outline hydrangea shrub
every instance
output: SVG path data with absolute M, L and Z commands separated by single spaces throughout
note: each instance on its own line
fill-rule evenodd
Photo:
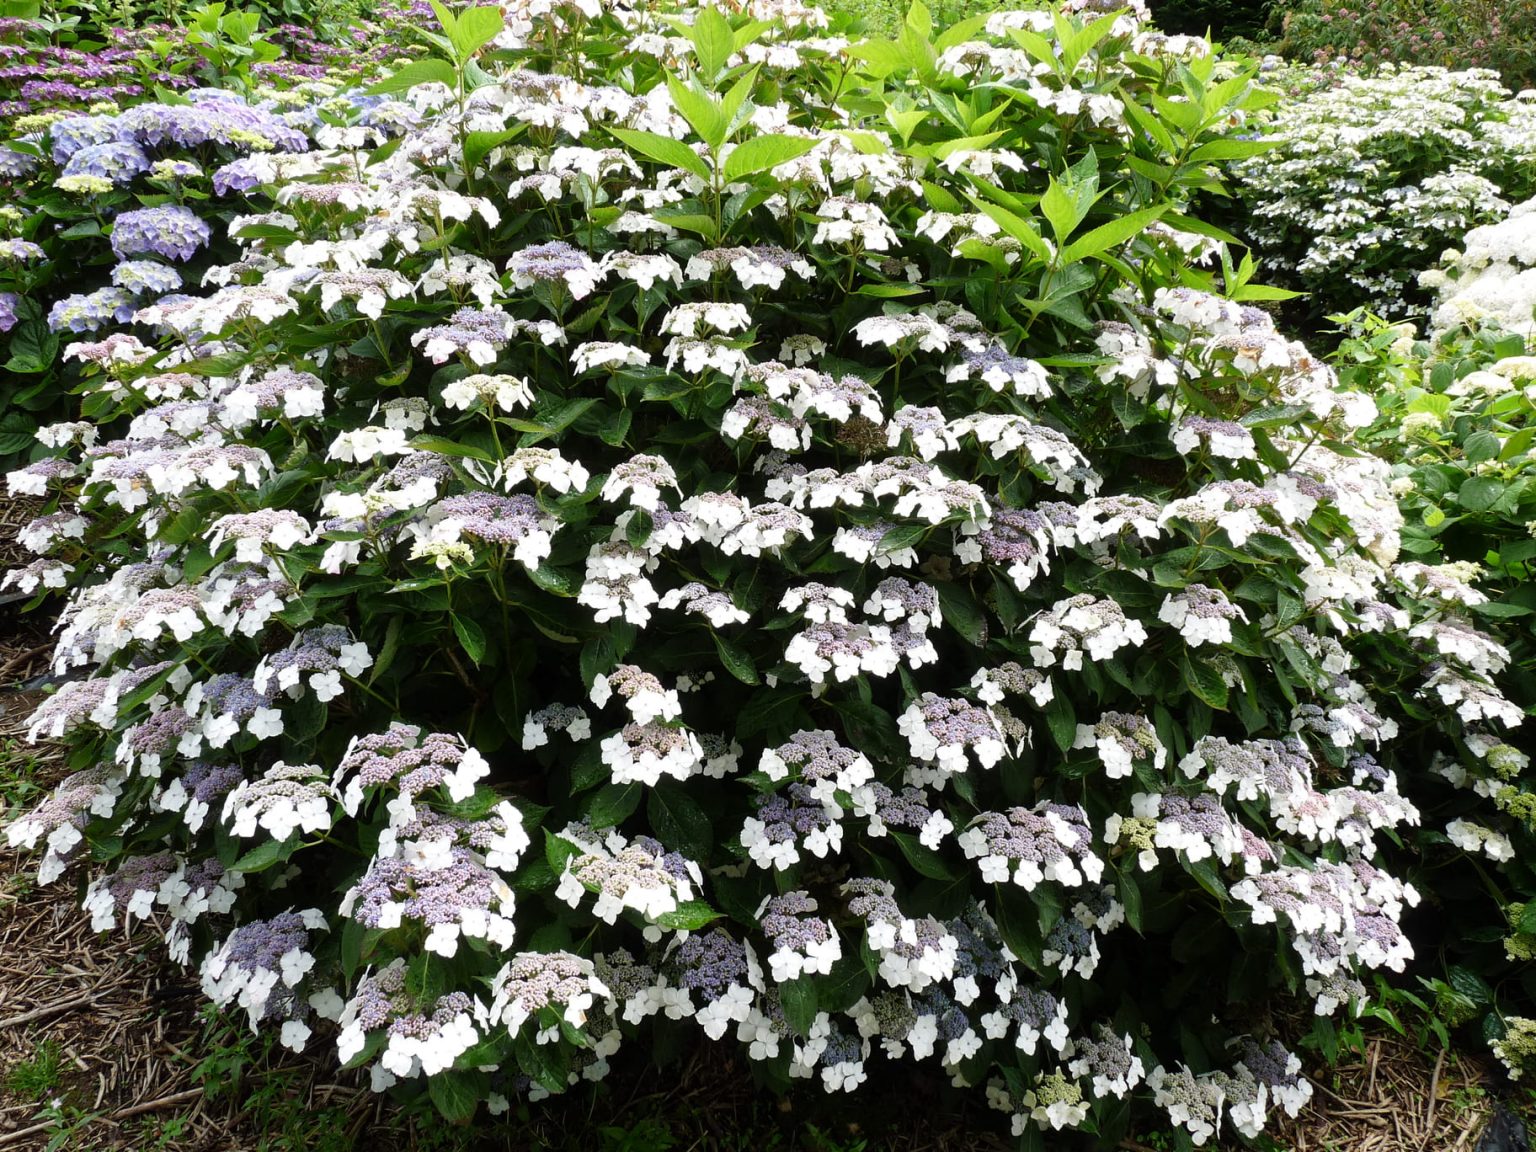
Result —
M 39 557 L 18 579 L 67 590 L 56 663 L 69 680 L 32 718 L 33 735 L 67 742 L 75 775 L 7 830 L 10 842 L 42 850 L 41 879 L 93 862 L 87 907 L 98 926 L 148 922 L 221 1003 L 295 1047 L 328 1043 L 381 1088 L 417 1081 L 452 1120 L 603 1077 L 612 1063 L 708 1040 L 738 1046 L 768 1083 L 851 1091 L 893 1061 L 918 1061 L 985 1095 L 1021 1135 L 1073 1127 L 1118 1140 L 1137 1094 L 1200 1144 L 1225 1122 L 1248 1136 L 1307 1098 L 1299 1062 L 1253 1010 L 1269 994 L 1297 995 L 1324 1019 L 1359 997 L 1367 970 L 1401 970 L 1413 951 L 1399 920 L 1418 892 L 1377 863 L 1378 841 L 1418 818 L 1398 779 L 1419 761 L 1399 722 L 1514 724 L 1487 664 L 1436 623 L 1465 587 L 1456 569 L 1399 560 L 1402 524 L 1385 466 L 1353 444 L 1377 409 L 1248 302 L 1267 294 L 1188 208 L 1264 98 L 1248 74 L 1097 2 L 981 16 L 937 31 L 919 3 L 895 38 L 852 43 L 798 0 L 755 0 L 743 11 L 574 6 L 440 12 L 442 56 L 409 66 L 358 116 L 413 127 L 372 152 L 351 139 L 220 168 L 276 204 L 220 223 L 239 252 L 198 290 L 163 298 L 66 349 L 91 372 L 78 417 L 41 433 L 52 454 L 10 481 L 49 500 L 22 538 Z
M 205 272 L 236 257 L 224 231 L 229 216 L 262 202 L 261 173 L 267 153 L 303 153 L 314 141 L 335 148 L 347 133 L 351 147 L 377 146 L 387 139 L 364 118 L 358 122 L 356 101 L 333 102 L 343 84 L 327 79 L 327 65 L 302 62 L 320 56 L 320 44 L 306 40 L 306 52 L 269 63 L 267 78 L 281 86 L 259 88 L 248 97 L 222 88 L 189 88 L 186 59 L 169 59 L 169 74 L 144 73 L 153 29 L 122 39 L 125 46 L 76 63 L 62 50 L 12 62 L 9 70 L 22 80 L 18 100 L 0 100 L 10 113 L 0 154 L 0 341 L 0 459 L 24 459 L 39 425 L 69 414 L 60 405 L 81 374 L 59 354 L 69 337 L 128 322 L 140 307 L 203 285 Z M 359 44 L 346 84 L 378 68 L 380 54 Z
M 1530 630 L 1536 595 L 1531 579 L 1536 552 L 1536 472 L 1530 448 L 1536 435 L 1536 358 L 1529 355 L 1528 337 L 1485 320 L 1459 324 L 1420 341 L 1412 328 L 1359 314 L 1341 318 L 1349 334 L 1337 354 L 1342 378 L 1370 382 L 1381 406 L 1378 422 L 1364 434 L 1374 451 L 1392 461 L 1393 485 L 1405 514 L 1404 552 L 1461 570 L 1469 590 L 1442 608 L 1444 640 L 1500 677 L 1514 701 L 1536 701 L 1536 650 Z M 1529 864 L 1536 819 L 1528 752 L 1520 744 L 1495 737 L 1480 725 L 1424 739 L 1429 770 L 1406 779 L 1406 789 L 1425 814 L 1414 844 L 1442 911 L 1446 978 L 1435 986 L 1440 1014 L 1452 1023 L 1475 1022 L 1513 1073 L 1532 1067 L 1531 1051 L 1520 1046 L 1536 1013 L 1536 981 L 1525 971 L 1536 947 L 1536 886 Z M 1478 229 L 1467 239 L 1469 253 L 1478 247 Z M 1422 623 L 1413 630 L 1427 638 L 1430 626 Z
M 1510 208 L 1502 218 L 1469 230 L 1457 245 L 1442 252 L 1437 265 L 1418 274 L 1419 286 L 1434 292 L 1434 307 L 1428 321 L 1431 332 L 1459 335 L 1484 327 L 1495 327 L 1527 339 L 1536 327 L 1536 236 L 1536 200 L 1527 200 Z
M 1277 146 L 1275 152 L 1233 163 L 1234 191 L 1246 211 L 1240 228 L 1289 287 L 1307 290 L 1315 316 L 1367 306 L 1384 315 L 1402 316 L 1422 303 L 1414 277 L 1473 226 L 1495 220 L 1510 203 L 1531 195 L 1533 122 L 1536 106 L 1526 92 L 1512 97 L 1494 70 L 1402 65 L 1363 73 L 1344 68 L 1276 67 L 1269 72 L 1270 82 L 1291 97 L 1276 103 L 1262 130 Z

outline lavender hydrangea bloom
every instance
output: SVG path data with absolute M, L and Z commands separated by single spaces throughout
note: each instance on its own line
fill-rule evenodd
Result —
M 99 289 L 91 293 L 72 295 L 55 303 L 49 312 L 48 323 L 51 331 L 89 332 L 97 330 L 109 323 L 128 323 L 137 307 L 133 295 L 120 287 L 111 286 Z
M 80 150 L 89 146 L 103 144 L 123 138 L 116 119 L 106 116 L 74 116 L 55 122 L 49 130 L 52 140 L 52 157 L 57 164 L 65 164 Z
M 16 325 L 18 319 L 16 308 L 19 302 L 19 296 L 15 293 L 5 292 L 0 294 L 0 333 L 7 332 Z
M 148 295 L 157 296 L 176 291 L 183 283 L 180 274 L 173 268 L 155 261 L 141 260 L 130 260 L 119 263 L 113 270 L 113 284 L 137 295 Z
M 256 157 L 243 157 L 224 165 L 214 171 L 212 178 L 214 191 L 219 195 L 228 195 L 232 192 L 243 193 L 258 187 L 268 178 L 270 167 L 266 161 Z
M 146 153 L 135 143 L 114 140 L 99 144 L 88 145 L 75 152 L 64 166 L 62 176 L 95 176 L 111 180 L 115 184 L 130 184 L 134 177 L 149 170 L 151 163 Z
M 707 933 L 691 935 L 677 950 L 673 957 L 676 981 L 681 987 L 698 992 L 705 1003 L 722 999 L 731 987 L 745 987 L 748 983 L 748 965 L 744 947 L 722 930 L 717 928 Z
M 37 162 L 35 158 L 11 147 L 0 147 L 0 179 L 15 180 L 25 179 L 37 172 Z
M 155 254 L 167 259 L 184 261 L 190 259 L 199 247 L 207 244 L 212 236 L 210 226 L 191 210 L 177 204 L 124 212 L 113 225 L 111 241 L 113 251 L 120 259 L 142 254 Z
M 194 103 L 187 105 L 141 104 L 124 112 L 117 120 L 118 129 L 124 136 L 151 146 L 159 146 L 168 142 L 192 149 L 210 143 L 226 145 L 250 144 L 252 137 L 258 137 L 283 150 L 295 152 L 305 151 L 309 147 L 307 136 L 265 109 L 246 105 L 231 93 L 204 90 L 192 93 Z
M 30 241 L 14 238 L 0 240 L 0 259 L 22 262 L 38 261 L 46 259 L 46 254 L 43 248 L 39 245 Z
M 204 959 L 200 973 L 203 993 L 221 1005 L 236 1001 L 246 1010 L 253 1026 L 264 1020 L 295 1020 L 308 1011 L 295 990 L 314 966 L 315 958 L 309 951 L 310 933 L 327 928 L 324 914 L 313 908 L 299 912 L 287 911 L 267 920 L 255 920 L 236 928 L 222 944 Z

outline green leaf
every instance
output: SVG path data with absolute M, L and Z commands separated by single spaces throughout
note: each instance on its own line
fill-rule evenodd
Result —
M 693 900 L 681 903 L 672 911 L 658 916 L 655 921 L 659 926 L 670 930 L 695 931 L 720 918 L 721 914 L 702 901 Z
M 1062 264 L 1072 263 L 1099 255 L 1112 248 L 1116 248 L 1141 232 L 1163 214 L 1170 205 L 1159 205 L 1134 212 L 1094 228 L 1066 246 L 1061 255 Z
M 1185 684 L 1196 697 L 1214 709 L 1226 710 L 1228 702 L 1228 688 L 1217 669 L 1201 657 L 1186 651 L 1180 658 Z
M 833 1013 L 844 1012 L 851 1008 L 864 995 L 870 984 L 870 977 L 861 960 L 857 955 L 846 954 L 835 963 L 830 975 L 818 979 L 818 1010 Z
M 727 182 L 734 182 L 771 169 L 801 156 L 816 146 L 818 139 L 768 134 L 749 138 L 736 146 L 727 159 L 725 165 L 725 178 Z
M 659 213 L 655 216 L 659 221 L 681 230 L 696 233 L 712 241 L 718 236 L 714 217 L 696 213 L 679 213 L 673 214 Z
M 557 877 L 564 874 L 567 862 L 574 857 L 580 855 L 581 851 L 576 845 L 544 828 L 545 854 L 547 865 Z
M 755 685 L 761 681 L 754 662 L 746 650 L 716 633 L 712 632 L 715 647 L 723 665 L 736 679 L 746 684 Z
M 442 83 L 455 90 L 458 82 L 458 73 L 448 61 L 436 57 L 411 62 L 388 77 L 370 86 L 365 92 L 369 95 L 383 95 L 407 90 L 418 85 L 433 82 Z
M 1469 464 L 1475 464 L 1495 459 L 1499 456 L 1501 445 L 1498 435 L 1486 430 L 1480 430 L 1467 437 L 1462 446 L 1463 455 Z
M 923 294 L 928 290 L 921 285 L 892 283 L 863 283 L 855 291 L 859 295 L 881 299 L 899 299 Z M 985 245 L 990 252 L 996 252 L 995 246 Z
M 588 803 L 586 814 L 594 828 L 603 828 L 617 825 L 629 816 L 638 808 L 643 787 L 637 783 L 619 784 L 610 782 L 596 791 Z
M 497 462 L 493 454 L 475 446 L 463 444 L 445 437 L 432 435 L 419 435 L 412 438 L 410 445 L 416 449 L 459 458 L 467 458 L 493 464 Z
M 916 836 L 910 833 L 891 831 L 886 834 L 893 840 L 916 872 L 931 879 L 946 881 L 955 880 L 955 874 L 939 853 L 922 844 Z
M 1181 856 L 1185 870 L 1209 893 L 1220 902 L 1225 903 L 1229 898 L 1226 887 L 1221 878 L 1213 859 L 1208 857 L 1194 862 Z
M 1064 692 L 1057 691 L 1044 709 L 1045 718 L 1054 743 L 1063 752 L 1069 751 L 1076 739 L 1076 718 L 1072 704 Z
M 387 624 L 384 638 L 378 654 L 365 682 L 370 687 L 389 669 L 398 652 L 405 618 L 397 613 L 390 616 Z
M 651 789 L 647 801 L 647 817 L 656 836 L 667 847 L 699 861 L 707 861 L 713 841 L 713 828 L 709 816 L 685 788 L 675 783 L 664 782 Z
M 487 642 L 484 632 L 475 621 L 454 613 L 451 618 L 454 631 L 466 653 L 477 667 L 481 664 L 486 653 Z
M 968 586 L 952 582 L 936 582 L 936 588 L 944 622 L 952 627 L 974 646 L 981 647 L 986 644 L 988 636 L 987 617 Z
M 297 835 L 282 841 L 267 840 L 245 853 L 229 866 L 228 871 L 236 873 L 255 873 L 264 871 L 284 861 L 291 855 L 298 845 Z
M 609 673 L 617 664 L 612 637 L 606 631 L 586 641 L 582 649 L 579 660 L 580 673 L 584 685 L 589 691 L 597 675 Z
M 1000 205 L 983 200 L 967 193 L 973 203 L 1000 227 L 1008 235 L 1016 240 L 1042 263 L 1048 263 L 1052 257 L 1051 249 L 1035 228 L 1029 221 Z
M 526 571 L 530 579 L 536 586 L 547 592 L 563 598 L 572 598 L 578 594 L 579 590 L 568 573 L 545 564 Z
M 797 1035 L 807 1035 L 819 1011 L 817 987 L 809 977 L 800 977 L 779 985 L 781 1004 L 784 1010 L 786 1022 Z
M 463 154 L 465 165 L 471 170 L 477 170 L 490 152 L 523 134 L 522 126 L 504 131 L 475 131 L 466 133 L 463 144 Z
M 452 36 L 457 27 L 457 15 L 440 0 L 429 0 L 430 6 L 437 17 L 440 26 L 445 34 L 442 40 L 452 44 L 448 38 Z
M 681 142 L 655 133 L 631 129 L 609 128 L 610 132 L 631 149 L 661 164 L 689 171 L 706 181 L 710 180 L 710 169 L 703 159 Z
M 518 1034 L 513 1046 L 513 1052 L 518 1065 L 524 1073 L 552 1093 L 564 1092 L 568 1087 L 567 1050 L 566 1045 L 550 1043 L 540 1044 L 535 1041 L 531 1029 L 526 1028 Z
M 1480 975 L 1466 968 L 1453 964 L 1447 968 L 1447 979 L 1454 990 L 1471 1001 L 1474 1006 L 1480 1009 L 1491 1005 L 1495 998 L 1493 989 Z M 1527 914 L 1536 901 L 1526 905 Z M 1521 932 L 1527 931 L 1522 921 Z M 1536 935 L 1536 926 L 1530 932 Z
M 691 34 L 699 70 L 707 81 L 712 82 L 725 67 L 728 59 L 735 51 L 735 38 L 729 23 L 719 10 L 712 6 L 706 6 L 700 9 L 692 27 Z
M 1142 930 L 1142 897 L 1139 885 L 1129 866 L 1117 873 L 1117 885 L 1119 898 L 1124 908 L 1124 913 L 1127 925 L 1134 931 L 1140 934 Z
M 48 331 L 46 324 L 39 321 L 31 321 L 19 326 L 11 336 L 9 362 L 5 365 L 6 371 L 28 374 L 44 372 L 51 365 L 57 352 L 58 337 Z
M 450 1123 L 456 1125 L 467 1125 L 473 1118 L 486 1088 L 484 1073 L 448 1070 L 428 1077 L 428 1088 L 431 1101 L 441 1115 Z
M 1041 930 L 1038 909 L 1029 896 L 1010 884 L 994 885 L 996 921 L 1003 940 L 1018 959 L 1029 968 L 1039 971 L 1044 937 Z
M 1272 139 L 1244 140 L 1226 138 L 1209 141 L 1195 149 L 1188 158 L 1189 163 L 1198 164 L 1245 159 L 1274 149 L 1281 142 L 1277 137 Z
M 1536 441 L 1536 424 L 1519 429 L 1507 437 L 1499 454 L 1499 460 L 1504 461 L 1510 461 L 1525 455 Z
M 916 523 L 896 524 L 884 533 L 877 545 L 877 552 L 887 553 L 915 547 L 925 539 L 932 529 L 929 525 Z
M 1503 481 L 1491 477 L 1475 476 L 1467 479 L 1459 488 L 1457 498 L 1462 507 L 1472 512 L 1480 513 L 1490 510 L 1504 493 L 1505 485 Z
M 482 6 L 462 10 L 458 13 L 455 27 L 448 32 L 448 37 L 461 61 L 466 61 L 503 31 L 504 23 L 503 13 L 498 7 Z
M 720 101 L 708 94 L 669 75 L 667 85 L 673 104 L 694 131 L 712 151 L 717 151 L 725 141 L 730 127 L 729 120 Z
M 1086 215 L 1087 207 L 1080 205 L 1061 183 L 1052 177 L 1046 192 L 1041 198 L 1039 206 L 1051 227 L 1059 248 L 1065 244 L 1066 239 Z

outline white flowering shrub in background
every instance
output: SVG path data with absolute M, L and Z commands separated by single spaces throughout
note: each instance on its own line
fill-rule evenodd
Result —
M 1536 364 L 1526 334 L 1483 320 L 1455 324 L 1420 341 L 1412 327 L 1357 313 L 1335 318 L 1347 334 L 1336 355 L 1342 378 L 1374 389 L 1381 415 L 1361 438 L 1392 464 L 1392 484 L 1405 514 L 1404 552 L 1446 571 L 1459 571 L 1467 587 L 1441 592 L 1438 618 L 1422 620 L 1408 631 L 1432 661 L 1453 650 L 1499 678 L 1514 701 L 1536 702 L 1536 650 L 1531 623 L 1536 613 L 1536 465 L 1530 448 L 1536 439 Z M 1424 817 L 1412 844 L 1442 924 L 1445 979 L 1434 982 L 1439 1015 L 1451 1023 L 1474 1022 L 1512 1072 L 1531 1069 L 1535 1052 L 1526 1045 L 1536 1013 L 1536 981 L 1527 974 L 1536 944 L 1536 803 L 1527 742 L 1506 740 L 1479 723 L 1422 738 L 1429 771 L 1416 774 L 1411 792 Z M 1487 242 L 1477 229 L 1468 239 L 1467 252 L 1486 251 Z
M 1458 246 L 1442 253 L 1438 266 L 1419 273 L 1418 284 L 1436 294 L 1429 325 L 1434 332 L 1452 332 L 1489 325 L 1529 338 L 1536 329 L 1536 214 L 1536 200 L 1527 200 L 1512 207 L 1502 219 L 1469 230 Z
M 1299 1064 L 1253 1009 L 1272 994 L 1298 996 L 1323 1020 L 1361 995 L 1368 970 L 1400 971 L 1414 951 L 1400 921 L 1419 893 L 1377 862 L 1379 842 L 1414 822 L 1421 731 L 1473 725 L 1490 739 L 1520 718 L 1494 682 L 1502 660 L 1472 622 L 1441 623 L 1474 593 L 1460 568 L 1399 561 L 1402 522 L 1384 465 L 1353 445 L 1377 407 L 1245 301 L 1270 297 L 1186 209 L 1265 98 L 1199 41 L 1165 38 L 1098 2 L 978 17 L 937 32 L 919 3 L 896 38 L 851 45 L 795 0 L 755 0 L 740 14 L 706 8 L 442 12 L 442 53 L 380 86 L 332 145 L 238 161 L 277 206 L 220 221 L 240 258 L 66 352 L 92 368 L 77 419 L 42 432 L 53 454 L 10 480 L 50 502 L 21 537 L 39 558 L 16 579 L 66 591 L 55 666 L 67 682 L 37 710 L 33 733 L 68 742 L 76 775 L 7 829 L 11 843 L 41 849 L 43 880 L 89 860 L 106 867 L 85 901 L 98 926 L 150 922 L 213 998 L 294 1047 L 326 1043 L 384 1087 L 420 1079 L 443 1114 L 461 1121 L 705 1038 L 738 1046 L 770 1082 L 850 1092 L 894 1061 L 917 1061 L 986 1096 L 1021 1135 L 1073 1127 L 1118 1142 L 1138 1094 L 1201 1144 L 1225 1121 L 1248 1137 L 1307 1099 Z
M 1473 226 L 1495 220 L 1511 204 L 1536 192 L 1531 170 L 1536 158 L 1536 101 L 1531 93 L 1509 94 L 1493 70 L 1385 65 L 1371 73 L 1287 65 L 1268 71 L 1265 81 L 1290 97 L 1275 104 L 1260 131 L 1277 145 L 1274 152 L 1232 163 L 1233 189 L 1243 213 L 1231 226 L 1253 241 L 1286 286 L 1308 291 L 1315 316 L 1363 306 L 1396 318 L 1417 309 L 1416 275 Z

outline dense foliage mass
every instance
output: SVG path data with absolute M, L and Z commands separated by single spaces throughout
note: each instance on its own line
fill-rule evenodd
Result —
M 566 5 L 440 12 L 437 52 L 373 91 L 291 111 L 199 100 L 33 124 L 23 151 L 40 186 L 99 179 L 99 232 L 127 298 L 60 304 L 50 325 L 84 375 L 77 417 L 41 430 L 47 454 L 9 479 L 48 507 L 20 536 L 38 559 L 8 579 L 30 592 L 66 588 L 56 665 L 70 679 L 33 717 L 33 735 L 66 741 L 75 775 L 7 830 L 11 843 L 41 849 L 44 881 L 87 859 L 107 869 L 85 892 L 97 928 L 151 924 L 219 1002 L 296 1048 L 325 1042 L 383 1087 L 419 1079 L 451 1119 L 600 1077 L 631 1048 L 663 1054 L 702 1035 L 738 1045 L 766 1080 L 851 1091 L 888 1061 L 924 1061 L 982 1092 L 1023 1134 L 1074 1127 L 1116 1141 L 1140 1092 L 1195 1144 L 1300 1108 L 1311 1088 L 1255 1006 L 1271 993 L 1300 997 L 1325 1022 L 1414 951 L 1399 922 L 1420 893 L 1376 853 L 1416 819 L 1427 750 L 1472 773 L 1516 756 L 1501 734 L 1522 718 L 1496 685 L 1509 652 L 1478 626 L 1469 568 L 1399 558 L 1403 529 L 1388 467 L 1358 446 L 1379 412 L 1253 304 L 1274 298 L 1188 208 L 1224 163 L 1264 149 L 1241 135 L 1266 101 L 1250 75 L 1093 0 L 975 17 L 938 32 L 919 3 L 894 38 L 853 44 L 797 0 L 754 0 L 743 12 Z M 244 213 L 164 194 L 141 121 L 261 112 L 272 148 L 207 152 L 211 188 L 251 199 Z
M 1455 69 L 1484 68 L 1496 70 L 1511 89 L 1518 90 L 1536 85 L 1536 0 L 1293 0 L 1272 13 L 1270 31 L 1279 33 L 1273 48 L 1295 61 L 1320 64 L 1349 63 L 1368 67 L 1386 63 L 1429 65 Z
M 1507 206 L 1536 192 L 1536 100 L 1508 94 L 1494 72 L 1404 66 L 1362 74 L 1345 69 L 1282 68 L 1267 73 L 1266 79 L 1286 94 L 1262 129 L 1277 151 L 1234 164 L 1235 192 L 1243 207 L 1237 226 L 1293 288 L 1306 290 L 1315 315 L 1353 310 L 1363 304 L 1395 316 L 1423 302 L 1414 279 L 1472 226 L 1496 219 Z
M 126 31 L 157 27 L 163 34 L 195 22 L 199 8 L 182 0 L 5 0 L 3 15 L 28 22 L 35 30 L 66 38 L 112 38 Z M 264 29 L 300 28 L 327 41 L 343 39 L 348 29 L 372 19 L 389 19 L 402 10 L 393 0 L 244 0 L 227 8 L 247 16 Z M 431 19 L 430 8 L 422 1 L 412 14 Z

